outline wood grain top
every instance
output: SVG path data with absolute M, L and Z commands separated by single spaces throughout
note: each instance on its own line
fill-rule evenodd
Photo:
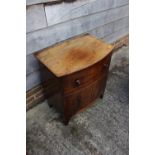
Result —
M 81 70 L 86 68 L 96 63 L 101 60 L 105 57 L 112 51 L 113 47 L 113 46 L 106 43 L 90 35 L 85 35 L 83 36 L 77 37 L 54 46 L 48 48 L 36 53 L 35 55 L 50 71 L 58 77 L 64 76 Z

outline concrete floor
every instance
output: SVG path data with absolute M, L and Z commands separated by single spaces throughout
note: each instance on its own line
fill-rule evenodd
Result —
M 128 88 L 129 80 L 129 75 L 128 52 L 128 47 L 123 47 L 113 54 L 110 69 L 106 90 L 103 99 L 97 99 L 94 105 L 88 109 L 84 112 L 78 114 L 72 118 L 68 126 L 65 126 L 61 123 L 59 114 L 53 108 L 49 108 L 46 101 L 40 104 L 27 112 L 27 149 L 29 155 L 129 155 L 129 143 L 128 139 L 129 133 L 128 125 L 129 121 L 129 106 L 128 102 L 129 98 L 129 86 Z

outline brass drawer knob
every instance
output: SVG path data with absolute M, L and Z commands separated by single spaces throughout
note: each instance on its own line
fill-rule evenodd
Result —
M 79 86 L 81 84 L 80 80 L 76 80 L 75 82 L 76 86 Z

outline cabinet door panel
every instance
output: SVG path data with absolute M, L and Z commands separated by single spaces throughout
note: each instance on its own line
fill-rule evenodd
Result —
M 64 109 L 65 115 L 65 117 L 69 119 L 72 116 L 78 112 L 81 111 L 91 104 L 92 104 L 94 100 L 102 94 L 105 88 L 106 82 L 106 77 L 104 76 L 100 77 L 100 78 L 89 85 L 88 86 L 78 90 L 79 91 L 73 92 L 75 93 L 67 94 L 64 98 L 64 105 L 65 111 Z

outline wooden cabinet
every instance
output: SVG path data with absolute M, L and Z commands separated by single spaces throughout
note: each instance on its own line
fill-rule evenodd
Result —
M 61 112 L 64 120 L 64 123 L 67 124 L 71 117 L 77 113 L 85 109 L 92 104 L 95 99 L 103 95 L 105 89 L 110 62 L 113 48 L 112 45 L 107 44 L 104 42 L 95 38 L 95 37 L 88 35 L 83 35 L 85 36 L 75 38 L 36 53 L 36 57 L 45 65 L 48 72 L 55 76 L 56 81 L 58 90 L 55 94 L 50 97 L 51 99 L 49 104 L 53 104 L 56 109 Z

